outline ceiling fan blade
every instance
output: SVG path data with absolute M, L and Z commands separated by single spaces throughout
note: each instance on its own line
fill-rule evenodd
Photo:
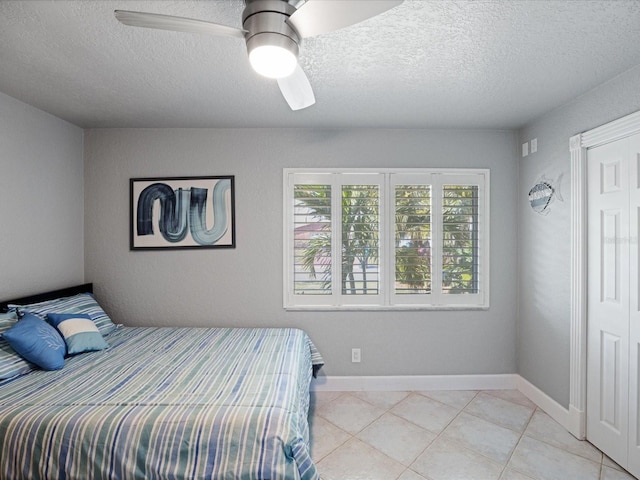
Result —
M 403 0 L 308 0 L 285 21 L 297 31 L 302 38 L 309 37 L 332 31 L 355 24 L 382 13 L 402 3 Z
M 214 35 L 229 36 L 244 39 L 246 31 L 241 29 L 199 20 L 174 16 L 150 13 L 137 12 L 121 10 L 115 10 L 114 13 L 117 20 L 126 25 L 140 27 L 182 32 L 207 34 Z
M 299 110 L 309 107 L 315 103 L 315 97 L 312 88 L 306 75 L 300 66 L 297 65 L 294 73 L 287 77 L 281 78 L 277 80 L 282 94 L 292 110 Z

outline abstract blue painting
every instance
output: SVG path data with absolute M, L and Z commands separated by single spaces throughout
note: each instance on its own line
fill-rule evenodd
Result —
M 130 179 L 131 209 L 130 248 L 136 250 L 189 248 L 235 248 L 235 223 L 234 176 L 209 176 L 205 177 L 135 178 Z

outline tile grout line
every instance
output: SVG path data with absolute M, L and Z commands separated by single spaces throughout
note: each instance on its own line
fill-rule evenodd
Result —
M 584 441 L 576 439 L 576 441 L 587 443 L 600 453 L 600 460 L 596 461 L 584 455 L 572 451 L 567 448 L 551 443 L 543 437 L 534 436 L 530 434 L 526 434 L 529 425 L 538 411 L 547 416 L 549 416 L 544 410 L 539 407 L 536 407 L 524 430 L 523 429 L 522 435 L 539 442 L 545 445 L 562 451 L 568 454 L 593 463 L 603 465 L 604 463 L 604 454 L 601 450 L 594 446 L 589 442 L 585 440 Z M 552 417 L 551 420 L 555 423 L 557 423 Z M 566 428 L 562 427 L 566 432 Z
M 408 467 L 396 460 L 367 442 L 362 442 L 379 453 L 405 468 L 401 473 L 400 476 L 407 470 L 417 473 L 411 467 L 419 457 L 425 453 L 442 435 L 449 426 L 464 412 L 470 415 L 498 426 L 519 433 L 522 437 L 523 433 L 515 431 L 511 429 L 464 411 L 483 390 L 477 390 L 473 396 L 439 432 L 434 432 L 403 417 L 390 411 L 396 406 L 414 394 L 424 397 L 431 401 L 447 407 L 456 409 L 458 408 L 428 396 L 427 390 L 424 394 L 419 391 L 408 391 L 406 396 L 385 410 L 383 414 L 377 417 L 353 435 L 332 422 L 328 419 L 319 415 L 324 420 L 350 436 L 349 438 L 325 455 L 318 462 L 327 457 L 349 441 L 354 439 L 362 441 L 356 436 L 378 420 L 387 413 L 405 421 L 429 433 L 436 435 L 434 439 L 416 456 Z M 335 398 L 328 402 L 329 404 L 344 396 L 350 396 L 369 405 L 382 410 L 379 406 L 359 397 L 351 392 L 343 392 Z M 479 455 L 496 464 L 501 465 L 499 463 L 483 454 L 459 442 L 451 440 L 455 444 L 464 449 Z M 515 405 L 523 406 L 518 403 L 495 396 L 495 397 Z M 501 472 L 501 476 L 506 467 L 506 463 Z M 528 420 L 530 421 L 533 415 L 533 412 Z
M 355 439 L 363 443 L 369 448 L 403 468 L 396 480 L 403 476 L 407 471 L 423 477 L 427 480 L 430 479 L 412 468 L 416 461 L 439 440 L 443 438 L 448 428 L 464 413 L 473 417 L 519 434 L 518 439 L 502 467 L 498 478 L 502 479 L 509 468 L 516 472 L 534 480 L 534 478 L 513 468 L 510 464 L 516 451 L 521 444 L 523 437 L 527 436 L 548 446 L 592 463 L 599 464 L 598 479 L 603 480 L 605 456 L 600 450 L 600 462 L 573 452 L 561 445 L 554 445 L 542 439 L 528 435 L 526 433 L 538 410 L 545 412 L 537 406 L 528 406 L 514 400 L 497 395 L 492 395 L 490 391 L 479 390 L 460 408 L 429 396 L 429 391 L 413 391 L 399 390 L 406 395 L 389 406 L 383 407 L 367 399 L 360 397 L 353 392 L 341 392 L 334 398 L 326 402 L 322 402 L 322 406 L 331 404 L 342 397 L 349 396 L 358 401 L 375 408 L 382 412 L 355 433 L 348 432 L 328 419 L 317 413 L 317 402 L 314 406 L 313 415 L 318 417 L 340 431 L 347 435 L 346 440 L 333 448 L 319 459 L 316 463 L 320 462 L 350 441 Z M 378 421 L 387 414 L 406 422 L 435 436 L 424 449 L 419 452 L 408 465 L 394 458 L 357 436 Z M 408 399 L 413 394 L 420 396 L 441 405 L 458 410 L 448 423 L 437 433 L 391 411 L 400 404 Z M 489 419 L 477 415 L 466 410 L 475 399 L 483 392 L 490 396 L 520 407 L 532 409 L 526 423 L 521 431 L 515 430 L 511 427 L 497 423 Z M 460 448 L 479 455 L 498 466 L 502 463 L 493 459 L 463 443 L 455 440 L 449 440 Z
M 532 408 L 498 396 L 492 395 L 486 391 L 480 390 L 474 396 L 443 429 L 425 450 L 419 455 L 421 455 L 442 436 L 450 425 L 463 413 L 496 426 L 513 432 L 519 435 L 518 441 L 512 450 L 501 471 L 498 480 L 503 475 L 511 458 L 532 418 L 537 407 L 533 409 L 521 432 L 505 425 L 499 424 L 493 421 L 465 410 L 480 394 L 484 392 L 493 397 L 515 405 L 527 408 Z M 481 452 L 477 451 L 469 445 L 456 440 L 448 440 L 458 446 L 475 454 L 479 455 L 489 461 L 497 465 L 501 465 L 501 463 Z
M 346 394 L 366 403 L 380 410 L 384 410 L 382 414 L 374 419 L 368 424 L 354 434 L 346 431 L 342 428 L 336 425 L 328 419 L 320 415 L 321 418 L 345 433 L 350 437 L 325 455 L 317 463 L 331 454 L 351 440 L 358 440 L 395 463 L 401 465 L 404 469 L 396 479 L 404 473 L 409 467 L 407 467 L 402 463 L 386 454 L 367 442 L 360 439 L 356 436 L 388 413 L 395 416 L 390 410 L 403 400 L 407 398 L 412 392 L 409 392 L 404 398 L 385 410 L 382 408 L 357 396 L 352 394 L 352 392 L 342 392 L 344 393 L 327 403 L 331 403 Z M 430 431 L 421 427 L 420 427 L 428 432 Z M 414 423 L 408 421 L 408 423 Z
M 321 418 L 332 426 L 343 432 L 349 436 L 345 441 L 336 446 L 316 461 L 314 459 L 314 463 L 317 464 L 337 450 L 353 438 L 353 435 L 336 425 L 328 419 L 317 413 L 316 409 L 317 405 L 315 405 L 314 409 L 313 416 L 317 416 Z M 340 392 L 340 394 L 330 401 L 326 402 L 326 405 L 333 403 L 334 401 L 343 396 L 345 392 Z
M 406 471 L 410 470 L 410 466 L 406 466 L 396 459 L 379 450 L 379 449 L 365 441 L 358 438 L 357 435 L 362 432 L 385 415 L 388 414 L 392 415 L 397 418 L 401 419 L 429 433 L 435 433 L 414 423 L 390 411 L 397 405 L 408 398 L 413 393 L 418 393 L 413 391 L 406 391 L 407 395 L 386 409 L 383 414 L 378 417 L 358 432 L 352 437 L 364 443 L 368 446 L 372 448 L 377 452 L 383 455 L 395 463 L 399 464 L 404 468 L 396 478 L 395 480 L 398 480 Z M 382 410 L 379 406 L 372 403 L 355 395 L 351 395 L 362 401 Z M 412 465 L 422 452 L 411 462 Z M 412 472 L 418 474 L 413 469 Z M 429 444 L 431 445 L 435 439 Z M 427 478 L 426 478 L 426 480 L 432 480 Z
M 410 469 L 417 460 L 419 458 L 437 441 L 439 440 L 449 425 L 451 425 L 455 420 L 464 410 L 478 395 L 482 391 L 476 391 L 476 394 L 466 403 L 464 407 L 460 409 L 456 415 L 444 426 L 440 432 L 436 433 L 424 428 L 425 427 L 420 427 L 427 431 L 436 435 L 436 436 L 415 458 L 411 463 L 407 469 Z M 444 403 L 431 398 L 427 395 L 423 395 L 418 392 L 415 392 L 432 400 L 442 404 L 449 407 L 456 408 Z M 474 451 L 469 449 L 464 445 L 461 445 L 457 442 L 453 442 L 463 448 L 472 451 Z M 418 474 L 427 480 L 431 480 L 428 478 L 421 474 Z M 417 473 L 416 471 L 412 469 L 413 472 Z
M 532 412 L 527 422 L 522 431 L 518 440 L 512 450 L 508 458 L 500 475 L 499 479 L 501 479 L 508 468 L 514 454 L 520 444 L 522 439 L 525 435 L 525 433 L 531 422 L 533 418 L 538 407 L 536 407 Z M 535 480 L 540 480 L 538 479 L 534 479 L 527 474 L 519 471 L 520 470 L 512 469 L 515 471 Z
M 419 454 L 411 465 L 433 445 L 436 441 L 442 437 L 448 427 L 463 413 L 505 429 L 509 430 L 519 435 L 518 441 L 512 450 L 500 473 L 498 480 L 502 477 L 512 456 L 520 442 L 527 428 L 533 417 L 537 407 L 531 407 L 488 393 L 483 390 L 479 390 L 458 412 L 452 419 L 436 436 L 432 442 Z M 533 408 L 526 423 L 522 431 L 518 431 L 504 425 L 499 424 L 487 419 L 466 411 L 466 409 L 483 391 L 491 396 L 515 405 L 527 408 Z M 453 440 L 449 440 L 458 446 L 475 454 L 477 454 L 497 465 L 501 463 L 479 452 L 463 443 Z M 431 398 L 426 393 L 424 396 L 439 403 L 444 403 Z M 451 407 L 451 405 L 445 404 L 444 405 Z
M 323 459 L 351 440 L 355 439 L 360 441 L 395 463 L 401 465 L 404 469 L 395 480 L 399 478 L 408 470 L 422 476 L 410 468 L 415 461 L 421 455 L 438 439 L 440 435 L 447 427 L 477 395 L 480 391 L 476 391 L 476 394 L 469 401 L 443 429 L 440 433 L 436 433 L 392 412 L 392 409 L 413 394 L 419 395 L 449 408 L 456 408 L 454 407 L 422 394 L 417 391 L 407 391 L 407 395 L 385 410 L 379 406 L 359 397 L 351 392 L 343 392 L 349 395 L 372 406 L 384 411 L 381 415 L 377 417 L 361 429 L 355 434 L 346 431 L 339 427 L 329 420 L 319 415 L 323 419 L 340 430 L 348 434 L 351 437 L 323 457 Z M 391 415 L 415 426 L 427 432 L 436 436 L 413 460 L 408 467 L 396 459 L 391 457 L 367 442 L 358 438 L 357 435 L 362 432 L 382 417 L 388 413 Z M 329 402 L 330 403 L 343 396 L 342 394 Z

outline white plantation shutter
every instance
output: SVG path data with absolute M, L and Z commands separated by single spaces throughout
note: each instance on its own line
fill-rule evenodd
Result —
M 489 170 L 437 169 L 347 169 L 331 170 L 285 169 L 285 248 L 285 308 L 384 309 L 487 308 L 489 300 Z
M 433 285 L 432 270 L 433 266 L 432 231 L 432 176 L 428 174 L 397 174 L 391 176 L 391 186 L 393 201 L 393 244 L 392 259 L 394 283 L 389 302 L 393 305 L 400 305 L 407 304 L 411 305 L 430 304 Z
M 331 185 L 294 185 L 293 226 L 293 295 L 329 295 L 333 292 L 325 287 L 331 284 L 332 258 L 331 253 L 332 230 L 331 225 Z
M 489 207 L 488 172 L 472 175 L 467 173 L 453 174 L 449 172 L 434 176 L 433 184 L 438 193 L 438 212 L 439 218 L 438 243 L 439 255 L 433 269 L 437 269 L 439 288 L 434 303 L 443 306 L 488 306 L 489 300 Z
M 379 295 L 380 223 L 380 185 L 342 185 L 342 219 L 341 223 L 342 245 L 342 283 L 341 287 L 343 295 Z
M 478 290 L 478 273 L 480 257 L 479 252 L 479 210 L 478 185 L 443 185 L 442 194 L 442 290 L 443 294 L 476 294 Z

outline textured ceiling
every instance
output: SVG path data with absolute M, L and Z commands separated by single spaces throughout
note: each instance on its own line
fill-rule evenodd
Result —
M 119 0 L 26 1 L 0 0 L 0 91 L 82 127 L 282 127 L 517 128 L 640 63 L 640 0 L 467 0 L 406 0 L 401 6 L 358 25 L 304 41 L 299 59 L 314 89 L 317 103 L 308 109 L 292 113 L 281 96 L 275 81 L 260 77 L 250 69 L 243 40 L 127 27 L 116 22 L 113 9 L 136 10 L 195 18 L 239 27 L 244 3 L 239 0 L 214 1 L 210 0 L 141 1 Z

